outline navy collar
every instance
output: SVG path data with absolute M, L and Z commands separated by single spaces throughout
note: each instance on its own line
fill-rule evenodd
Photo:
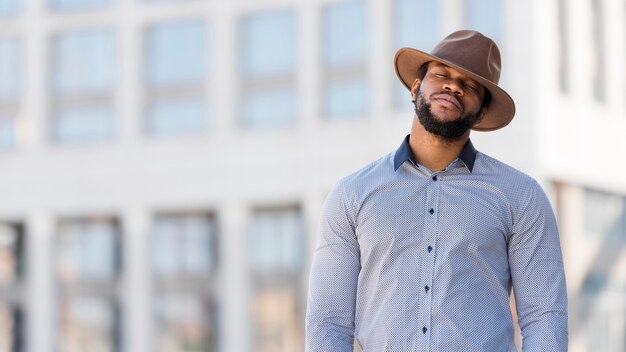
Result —
M 409 145 L 409 134 L 404 139 L 402 143 L 395 153 L 394 162 L 394 170 L 397 171 L 398 169 L 405 161 L 410 160 L 413 164 L 417 165 L 413 154 Z M 464 146 L 458 157 L 458 158 L 462 160 L 470 172 L 472 172 L 476 156 L 476 150 L 469 139 Z

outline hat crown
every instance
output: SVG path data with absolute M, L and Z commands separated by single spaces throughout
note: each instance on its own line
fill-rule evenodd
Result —
M 432 50 L 431 55 L 435 56 L 466 69 L 496 84 L 499 82 L 501 67 L 501 58 L 499 50 L 494 41 L 478 32 L 469 30 L 463 30 L 452 33 L 445 38 Z

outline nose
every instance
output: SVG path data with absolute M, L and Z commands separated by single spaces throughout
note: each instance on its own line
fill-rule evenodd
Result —
M 463 96 L 464 93 L 463 88 L 463 83 L 456 79 L 451 79 L 447 80 L 444 84 L 443 88 L 447 91 L 452 93 L 455 95 Z

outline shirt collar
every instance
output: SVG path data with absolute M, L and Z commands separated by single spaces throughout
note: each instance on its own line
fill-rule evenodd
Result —
M 405 161 L 410 160 L 413 164 L 417 165 L 414 157 L 409 145 L 409 134 L 404 139 L 402 143 L 395 153 L 394 162 L 394 170 L 397 171 L 398 169 Z M 469 139 L 464 146 L 458 157 L 466 166 L 470 172 L 472 172 L 477 152 L 472 143 Z

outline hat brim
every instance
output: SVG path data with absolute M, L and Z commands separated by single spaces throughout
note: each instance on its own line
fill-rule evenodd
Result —
M 436 61 L 461 71 L 468 75 L 487 89 L 490 93 L 492 97 L 490 102 L 483 112 L 482 120 L 471 129 L 481 131 L 493 131 L 504 127 L 510 123 L 514 116 L 515 112 L 515 105 L 513 99 L 504 90 L 494 83 L 470 71 L 463 67 L 427 53 L 411 48 L 401 48 L 395 55 L 394 62 L 396 73 L 402 84 L 410 90 L 413 83 L 418 77 L 420 68 L 424 63 L 431 61 Z

